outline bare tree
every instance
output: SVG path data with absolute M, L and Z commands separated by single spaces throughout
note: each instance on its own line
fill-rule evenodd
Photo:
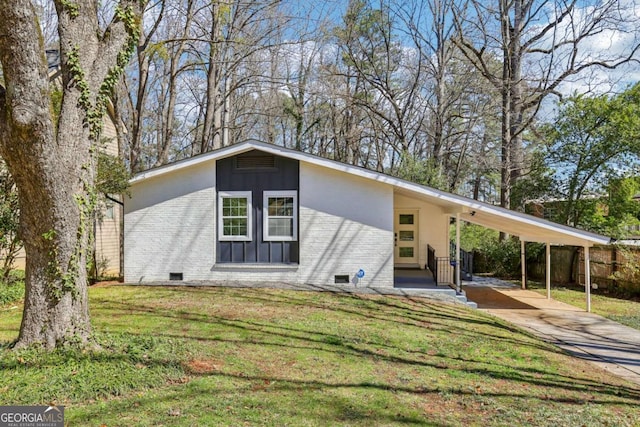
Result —
M 170 39 L 164 42 L 168 66 L 168 70 L 163 74 L 166 81 L 166 89 L 163 91 L 167 99 L 163 103 L 161 122 L 162 123 L 161 130 L 157 143 L 157 158 L 155 164 L 157 166 L 168 163 L 169 159 L 169 152 L 173 143 L 175 118 L 176 114 L 176 105 L 180 88 L 179 81 L 179 77 L 181 73 L 194 67 L 189 62 L 184 60 L 183 55 L 186 49 L 190 30 L 194 16 L 195 0 L 186 0 L 185 10 L 175 15 L 166 24 L 167 28 L 178 31 L 169 35 Z
M 252 69 L 244 67 L 259 52 L 270 47 L 263 42 L 271 38 L 272 33 L 281 29 L 269 25 L 271 11 L 278 6 L 278 0 L 251 1 L 230 0 L 226 1 L 211 2 L 209 6 L 208 28 L 204 25 L 207 21 L 200 24 L 207 31 L 201 36 L 204 43 L 206 55 L 202 64 L 206 73 L 206 88 L 204 102 L 204 112 L 200 145 L 200 153 L 231 144 L 230 133 L 233 126 L 232 119 L 234 115 L 232 99 L 239 88 L 250 83 L 252 78 L 259 78 L 262 76 L 250 76 L 242 72 Z
M 143 29 L 137 43 L 135 60 L 136 64 L 136 81 L 131 81 L 130 77 L 125 78 L 117 96 L 121 102 L 113 102 L 122 120 L 118 125 L 124 123 L 127 129 L 128 139 L 126 154 L 131 172 L 138 172 L 144 167 L 141 163 L 142 137 L 144 129 L 143 123 L 145 115 L 145 108 L 148 96 L 150 67 L 152 53 L 150 53 L 149 48 L 154 36 L 162 22 L 165 10 L 166 1 L 145 1 L 143 17 L 153 17 L 150 25 Z M 124 128 L 117 132 L 120 136 L 124 135 Z M 120 145 L 124 147 L 125 143 Z
M 530 127 L 547 96 L 558 92 L 561 84 L 571 78 L 596 67 L 611 69 L 634 60 L 639 46 L 637 14 L 633 10 L 634 4 L 610 0 L 584 5 L 576 0 L 550 1 L 536 2 L 532 0 L 497 0 L 493 2 L 472 0 L 459 5 L 459 11 L 455 14 L 457 31 L 454 41 L 468 59 L 499 92 L 502 98 L 501 117 L 501 206 L 510 207 L 511 191 L 514 182 L 521 176 L 524 169 L 524 132 Z M 614 48 L 595 50 L 592 43 L 597 36 L 612 34 L 623 36 L 628 44 L 624 50 Z M 503 68 L 497 74 L 489 65 L 494 59 L 502 61 Z

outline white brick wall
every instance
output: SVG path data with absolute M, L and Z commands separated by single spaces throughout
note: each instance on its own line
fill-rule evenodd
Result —
M 125 281 L 130 282 L 168 280 L 170 272 L 183 272 L 185 280 L 204 279 L 214 263 L 215 195 L 215 167 L 210 163 L 178 171 L 140 182 L 132 186 L 131 191 L 132 198 L 125 200 Z
M 144 282 L 169 279 L 169 272 L 182 272 L 185 280 L 262 281 L 280 281 L 323 285 L 334 284 L 334 275 L 348 275 L 352 280 L 360 268 L 366 272 L 359 286 L 393 286 L 393 190 L 390 186 L 340 172 L 301 163 L 300 172 L 299 218 L 300 222 L 300 266 L 215 265 L 215 169 L 212 162 L 136 183 L 132 189 L 132 199 L 126 201 L 125 236 L 125 281 L 130 282 Z
M 393 190 L 391 186 L 374 182 L 370 180 L 304 163 L 300 165 L 300 250 L 301 278 L 305 283 L 320 284 L 333 284 L 335 275 L 348 275 L 351 279 L 362 268 L 365 272 L 365 276 L 359 285 L 368 286 L 393 286 Z

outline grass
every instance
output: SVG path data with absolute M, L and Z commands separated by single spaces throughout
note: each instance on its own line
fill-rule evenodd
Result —
M 500 320 L 466 307 L 421 299 L 255 289 L 121 286 L 90 288 L 92 323 L 99 348 L 91 350 L 62 349 L 49 354 L 37 350 L 0 352 L 0 401 L 4 404 L 64 404 L 66 421 L 72 426 L 224 425 L 297 426 L 335 425 L 358 426 L 408 425 L 447 426 L 570 425 L 593 426 L 639 426 L 640 389 L 580 360 L 572 359 L 552 346 Z M 0 307 L 0 340 L 7 343 L 17 336 L 21 310 Z
M 640 330 L 640 301 L 616 298 L 591 292 L 591 306 L 592 312 L 617 322 L 628 326 Z M 573 288 L 553 285 L 551 290 L 552 298 L 565 303 L 584 309 L 586 309 L 586 297 L 583 287 L 577 288 Z M 527 287 L 531 290 L 535 291 L 546 296 L 546 287 L 544 283 L 529 281 Z

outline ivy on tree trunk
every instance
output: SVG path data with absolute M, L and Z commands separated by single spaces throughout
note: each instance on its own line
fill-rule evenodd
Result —
M 139 1 L 121 1 L 115 6 L 113 19 L 105 29 L 101 29 L 98 18 L 98 1 L 78 0 L 56 0 L 62 79 L 62 100 L 59 112 L 54 111 L 50 96 L 52 92 L 43 42 L 36 14 L 31 2 L 19 0 L 0 0 L 0 54 L 5 86 L 0 92 L 0 152 L 16 182 L 20 204 L 20 231 L 26 250 L 26 292 L 22 324 L 16 346 L 21 347 L 39 344 L 50 349 L 67 342 L 86 342 L 91 334 L 87 294 L 87 260 L 91 231 L 90 223 L 97 193 L 94 186 L 96 164 L 95 155 L 107 99 L 136 45 L 139 25 Z

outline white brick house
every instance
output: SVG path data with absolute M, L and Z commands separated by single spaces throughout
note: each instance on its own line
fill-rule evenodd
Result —
M 125 198 L 124 276 L 128 283 L 174 280 L 271 281 L 324 285 L 338 283 L 357 283 L 361 286 L 394 287 L 394 267 L 405 266 L 425 268 L 428 244 L 441 256 L 449 256 L 449 224 L 452 217 L 497 229 L 530 241 L 583 246 L 606 243 L 608 238 L 557 224 L 342 163 L 264 143 L 249 141 L 138 174 L 131 180 L 131 198 Z M 366 274 L 357 280 L 360 269 Z

